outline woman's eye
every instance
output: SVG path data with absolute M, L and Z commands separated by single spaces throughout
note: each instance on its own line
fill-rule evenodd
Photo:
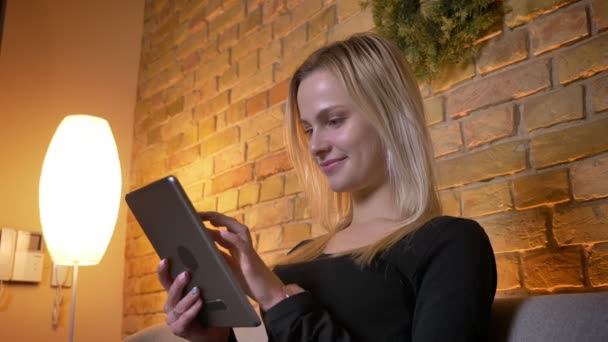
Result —
M 328 120 L 328 126 L 335 126 L 333 127 L 340 125 L 343 121 L 343 119 L 341 118 L 335 118 Z
M 312 133 L 312 128 L 304 128 L 303 130 L 305 135 L 310 136 Z

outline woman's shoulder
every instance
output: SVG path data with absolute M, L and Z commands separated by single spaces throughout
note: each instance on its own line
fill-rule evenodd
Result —
M 489 238 L 485 231 L 479 223 L 471 219 L 449 216 L 439 216 L 430 220 L 419 228 L 407 235 L 391 248 L 399 252 L 413 252 L 418 256 L 435 254 L 438 250 L 446 248 L 447 246 L 458 245 L 474 248 L 491 249 L 491 246 Z

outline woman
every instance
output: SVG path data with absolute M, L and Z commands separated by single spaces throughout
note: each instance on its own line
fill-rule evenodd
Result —
M 310 200 L 313 216 L 330 233 L 299 245 L 272 271 L 263 262 L 253 248 L 247 227 L 224 215 L 215 212 L 201 213 L 201 219 L 228 228 L 213 233 L 215 240 L 230 250 L 229 260 L 248 294 L 260 304 L 270 341 L 483 341 L 496 286 L 496 269 L 492 248 L 482 228 L 475 221 L 441 216 L 433 179 L 431 147 L 425 125 L 422 101 L 418 86 L 398 49 L 384 38 L 371 33 L 363 33 L 322 48 L 311 55 L 296 71 L 291 80 L 288 101 L 287 127 L 288 148 L 299 176 Z M 163 259 L 159 267 L 159 279 L 169 294 L 165 307 L 168 323 L 174 333 L 193 341 L 226 341 L 235 339 L 229 329 L 203 328 L 193 319 L 204 304 L 198 292 L 182 297 L 182 291 L 188 280 L 187 273 L 171 280 L 168 271 L 169 265 Z

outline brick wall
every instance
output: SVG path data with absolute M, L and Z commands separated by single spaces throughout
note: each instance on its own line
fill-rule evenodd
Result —
M 608 71 L 608 6 L 604 0 L 565 1 L 561 0 L 510 0 L 513 11 L 506 15 L 502 30 L 481 43 L 483 47 L 476 61 L 447 68 L 436 81 L 421 85 L 438 164 L 438 180 L 442 202 L 448 214 L 475 218 L 485 227 L 495 248 L 499 272 L 499 295 L 564 291 L 589 291 L 608 288 Z M 131 187 L 135 188 L 170 173 L 178 176 L 198 210 L 220 210 L 250 226 L 258 250 L 267 261 L 276 257 L 299 241 L 324 232 L 311 222 L 307 204 L 284 147 L 282 126 L 289 75 L 308 54 L 328 42 L 374 28 L 370 10 L 361 11 L 358 0 L 254 0 L 210 1 L 146 0 L 143 44 L 136 109 Z M 128 217 L 123 332 L 127 334 L 164 319 L 162 308 L 165 296 L 155 274 L 158 258 L 133 218 Z

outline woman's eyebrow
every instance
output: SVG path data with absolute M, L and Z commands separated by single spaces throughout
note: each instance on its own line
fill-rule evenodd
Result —
M 316 119 L 320 117 L 323 117 L 328 115 L 330 111 L 331 111 L 337 108 L 342 108 L 345 106 L 339 105 L 334 105 L 327 107 L 318 112 L 314 117 Z M 300 119 L 300 123 L 303 124 L 309 124 L 307 120 L 303 119 Z

